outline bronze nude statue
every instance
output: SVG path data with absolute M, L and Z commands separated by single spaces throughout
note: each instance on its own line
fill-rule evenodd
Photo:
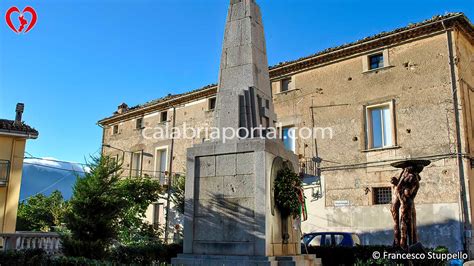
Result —
M 409 160 L 390 164 L 393 165 L 392 166 L 403 169 L 399 176 L 400 177 L 392 177 L 391 181 L 392 187 L 392 193 L 391 212 L 394 223 L 394 240 L 393 245 L 407 250 L 409 246 L 418 243 L 418 238 L 416 224 L 416 211 L 414 201 L 419 189 L 421 178 L 419 174 L 423 170 L 425 166 L 429 165 L 431 161 L 425 160 Z

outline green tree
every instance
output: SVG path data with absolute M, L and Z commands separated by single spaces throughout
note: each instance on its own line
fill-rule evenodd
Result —
M 107 255 L 113 243 L 122 239 L 131 240 L 145 231 L 149 235 L 149 227 L 144 224 L 143 219 L 147 206 L 158 199 L 161 188 L 158 182 L 147 178 L 120 178 L 121 166 L 107 156 L 93 158 L 89 165 L 90 171 L 77 179 L 70 202 L 70 208 L 65 217 L 65 221 L 70 234 L 63 236 L 63 247 L 66 255 L 100 259 Z
M 56 190 L 48 196 L 41 194 L 35 195 L 20 203 L 18 208 L 16 229 L 19 231 L 53 231 L 64 222 L 64 215 L 67 210 L 67 203 L 64 199 L 60 191 Z
M 179 213 L 184 214 L 185 200 L 185 176 L 183 175 L 177 175 L 174 177 L 174 181 L 172 187 L 171 200 L 174 204 L 176 209 Z
M 153 180 L 148 177 L 124 178 L 118 183 L 119 191 L 126 200 L 128 208 L 124 209 L 122 216 L 119 220 L 119 231 L 118 240 L 123 244 L 143 244 L 154 241 L 159 233 L 152 225 L 144 221 L 146 211 L 150 204 L 157 200 L 161 191 L 161 188 L 158 182 Z

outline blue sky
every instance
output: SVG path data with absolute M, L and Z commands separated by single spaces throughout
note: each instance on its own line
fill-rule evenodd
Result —
M 40 133 L 39 139 L 28 142 L 27 151 L 35 156 L 82 162 L 91 154 L 96 153 L 100 147 L 102 132 L 95 122 L 113 113 L 120 102 L 136 105 L 172 93 L 185 92 L 217 81 L 219 61 L 228 0 L 201 0 L 75 1 L 65 0 L 19 1 L 1 0 L 0 7 L 2 18 L 9 6 L 17 6 L 21 9 L 28 5 L 36 9 L 38 20 L 36 26 L 26 35 L 17 35 L 10 30 L 4 20 L 0 24 L 0 117 L 13 119 L 16 102 L 25 102 L 24 120 L 38 129 Z M 364 37 L 430 18 L 434 15 L 461 11 L 474 20 L 474 4 L 472 0 L 392 1 L 374 1 L 260 0 L 266 33 L 268 56 L 270 65 L 308 55 L 326 48 L 354 41 Z

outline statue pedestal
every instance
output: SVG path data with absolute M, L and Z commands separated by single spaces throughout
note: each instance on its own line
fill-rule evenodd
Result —
M 301 251 L 299 225 L 293 226 L 294 221 L 290 218 L 286 224 L 286 231 L 282 227 L 282 221 L 279 211 L 274 207 L 273 194 L 273 181 L 277 171 L 283 166 L 282 162 L 286 161 L 296 169 L 297 165 L 296 155 L 285 149 L 281 141 L 257 139 L 246 139 L 228 143 L 222 143 L 212 142 L 198 145 L 188 149 L 185 203 L 184 242 L 183 253 L 171 261 L 175 265 L 227 265 L 231 262 L 241 266 L 245 260 L 245 265 L 315 265 L 310 263 L 316 257 L 309 255 L 300 255 Z M 283 232 L 288 232 L 288 240 L 283 243 Z

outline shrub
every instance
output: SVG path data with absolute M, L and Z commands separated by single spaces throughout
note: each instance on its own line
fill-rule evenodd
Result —
M 177 257 L 178 254 L 183 252 L 183 248 L 182 244 L 168 244 L 170 245 L 165 245 L 162 251 L 162 253 L 160 253 L 160 261 L 165 261 L 163 262 L 171 263 L 171 259 Z
M 177 244 L 173 244 L 167 245 L 159 243 L 154 243 L 152 244 L 142 245 L 137 245 L 121 246 L 114 249 L 111 254 L 110 260 L 115 263 L 122 264 L 142 264 L 148 265 L 165 262 L 170 263 L 172 258 L 176 257 L 178 253 L 182 253 L 182 245 Z
M 101 259 L 106 258 L 109 254 L 108 242 L 104 242 L 104 240 L 88 241 L 83 241 L 74 239 L 68 235 L 62 235 L 62 249 L 64 254 L 70 257 L 84 257 L 88 258 Z M 85 253 L 88 256 L 84 256 Z
M 67 209 L 67 201 L 65 201 L 60 191 L 56 190 L 48 196 L 41 194 L 36 195 L 31 197 L 27 200 L 23 201 L 19 204 L 17 218 L 17 223 L 16 227 L 18 231 L 53 231 L 54 228 L 62 224 L 64 215 Z
M 28 265 L 41 266 L 45 265 L 60 266 L 92 266 L 125 265 L 162 265 L 162 263 L 170 263 L 172 258 L 176 257 L 178 253 L 182 253 L 182 245 L 174 244 L 167 245 L 156 242 L 147 244 L 123 246 L 117 247 L 111 250 L 109 257 L 98 260 L 90 259 L 78 256 L 56 256 L 46 254 L 43 250 L 37 249 L 29 250 L 0 252 L 0 265 Z M 87 247 L 79 247 L 84 251 Z M 89 248 L 93 253 L 92 248 Z
M 179 213 L 184 214 L 185 202 L 185 183 L 186 183 L 184 175 L 175 175 L 174 177 L 174 181 L 171 188 L 172 190 L 171 198 L 171 202 L 173 202 L 176 207 L 176 209 Z
M 112 262 L 106 261 L 101 260 L 101 261 L 89 259 L 82 257 L 71 257 L 61 256 L 58 256 L 54 257 L 49 257 L 45 265 L 60 266 L 103 266 L 114 265 Z
M 149 265 L 160 260 L 159 254 L 163 251 L 163 245 L 159 243 L 153 243 L 155 244 L 139 245 L 119 246 L 112 251 L 110 259 L 116 263 L 125 264 L 144 264 Z
M 43 250 L 39 249 L 31 249 L 29 250 L 0 252 L 0 265 L 43 265 L 45 261 L 47 255 Z
M 0 265 L 14 265 L 21 266 L 19 265 L 50 266 L 48 265 L 57 266 L 74 266 L 91 265 L 97 266 L 108 265 L 112 265 L 112 263 L 108 262 L 93 260 L 81 257 L 73 257 L 57 256 L 49 255 L 44 251 L 40 249 L 29 249 L 31 250 L 10 251 L 4 252 L 0 252 Z

